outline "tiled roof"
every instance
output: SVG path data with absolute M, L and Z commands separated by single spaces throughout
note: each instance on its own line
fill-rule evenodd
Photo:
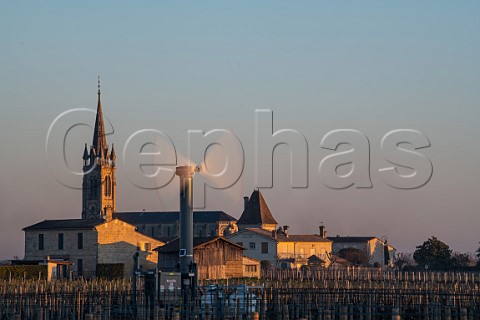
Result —
M 335 237 L 328 237 L 331 241 L 336 242 L 350 243 L 357 242 L 367 242 L 371 240 L 376 238 L 377 237 L 369 236 L 371 237 L 353 236 L 354 237 L 346 236 L 337 236 Z
M 320 235 L 315 234 L 297 235 L 291 234 L 293 235 L 286 236 L 282 234 L 276 234 L 276 237 L 273 236 L 272 231 L 269 231 L 257 228 L 247 228 L 246 231 L 251 231 L 279 242 L 332 242 L 329 239 L 320 237 Z M 245 232 L 244 230 L 239 232 Z
M 254 190 L 249 199 L 247 203 L 246 207 L 237 223 L 239 225 L 269 224 L 278 224 L 272 215 L 260 191 L 258 190 Z
M 114 213 L 114 217 L 126 222 L 134 225 L 143 224 L 152 224 L 173 223 L 179 220 L 179 211 L 167 211 L 165 212 L 118 212 Z M 193 223 L 210 223 L 220 221 L 235 221 L 237 220 L 223 211 L 195 211 L 193 214 Z
M 193 240 L 193 250 L 198 249 L 212 242 L 221 240 L 233 245 L 243 250 L 244 248 L 241 246 L 237 244 L 222 237 L 194 237 Z M 159 252 L 167 253 L 172 252 L 178 252 L 180 248 L 179 238 L 177 238 L 173 240 L 162 246 L 157 247 L 155 250 Z
M 62 229 L 92 229 L 96 226 L 106 222 L 103 220 L 95 220 L 73 219 L 63 219 L 61 220 L 46 220 L 27 227 L 23 228 L 23 230 L 41 230 Z

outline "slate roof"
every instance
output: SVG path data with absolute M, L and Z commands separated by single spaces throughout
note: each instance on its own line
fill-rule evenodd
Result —
M 368 237 L 354 236 L 353 237 L 347 236 L 338 236 L 334 237 L 329 237 L 327 238 L 334 242 L 350 243 L 359 242 L 367 242 L 371 240 L 377 238 L 373 236 Z
M 250 197 L 244 210 L 240 218 L 237 222 L 237 225 L 244 225 L 267 224 L 278 224 L 276 220 L 273 217 L 260 191 L 258 190 L 254 190 Z
M 98 157 L 103 154 L 104 150 L 107 146 L 105 132 L 103 116 L 102 107 L 100 96 L 100 83 L 99 81 L 98 96 L 98 100 L 96 117 L 95 124 L 93 140 L 93 147 L 95 150 Z
M 227 242 L 243 250 L 245 249 L 241 246 L 233 242 L 222 237 L 194 237 L 193 240 L 193 250 L 198 249 L 212 242 L 220 240 Z M 179 238 L 177 238 L 162 246 L 155 248 L 156 251 L 164 253 L 177 252 L 179 252 L 180 246 L 179 242 Z
M 42 230 L 63 229 L 92 229 L 96 226 L 103 224 L 106 221 L 102 220 L 95 220 L 73 219 L 63 219 L 61 220 L 46 220 L 27 227 L 23 228 L 24 231 L 33 230 Z
M 296 235 L 292 234 L 288 236 L 288 237 L 282 234 L 277 234 L 277 237 L 272 236 L 272 233 L 273 232 L 257 228 L 248 228 L 244 230 L 253 232 L 274 240 L 280 242 L 331 242 L 331 240 L 325 238 L 319 237 L 321 236 L 316 234 Z M 238 232 L 244 232 L 243 230 Z
M 126 222 L 134 225 L 143 224 L 154 224 L 173 223 L 179 220 L 179 211 L 151 212 L 144 212 L 118 212 L 114 213 L 114 217 Z M 211 223 L 219 221 L 236 221 L 236 219 L 231 216 L 223 211 L 194 211 L 193 216 L 193 223 Z

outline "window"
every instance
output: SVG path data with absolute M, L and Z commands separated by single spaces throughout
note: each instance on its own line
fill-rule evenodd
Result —
M 83 233 L 78 233 L 77 236 L 78 249 L 83 249 Z
M 245 271 L 248 272 L 256 272 L 257 270 L 257 266 L 255 265 L 246 265 L 245 267 Z
M 58 236 L 58 250 L 64 250 L 64 235 L 63 233 L 59 233 Z
M 44 250 L 44 234 L 39 234 L 38 240 L 39 239 L 38 245 L 38 249 L 40 250 Z
M 249 249 L 255 249 L 255 242 L 250 242 L 249 245 Z
M 237 242 L 238 245 L 243 246 L 243 242 Z
M 151 237 L 155 237 L 155 226 L 151 226 Z
M 109 176 L 105 176 L 105 196 L 111 196 L 112 192 L 112 186 L 111 177 Z
M 268 254 L 268 242 L 262 242 L 261 245 L 261 253 L 264 254 Z
M 79 276 L 83 275 L 83 259 L 78 259 L 77 262 L 77 275 Z
M 148 243 L 144 243 L 144 251 L 150 251 L 151 249 L 151 244 L 147 242 Z

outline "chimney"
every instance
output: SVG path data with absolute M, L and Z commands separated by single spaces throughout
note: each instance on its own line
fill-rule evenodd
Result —
M 272 230 L 271 233 L 272 231 L 272 237 L 276 239 L 277 238 L 277 234 L 276 230 Z
M 327 232 L 326 231 L 325 227 L 323 224 L 319 226 L 319 229 L 320 237 L 325 239 L 326 237 Z
M 246 196 L 242 199 L 244 199 L 244 210 L 248 209 L 247 208 L 248 203 L 249 199 L 249 198 L 250 197 Z
M 179 236 L 180 250 L 179 254 L 180 258 L 180 269 L 182 280 L 182 284 L 186 285 L 185 279 L 189 279 L 189 274 L 192 273 L 193 259 L 193 177 L 194 173 L 199 171 L 198 167 L 190 166 L 180 166 L 176 168 L 176 175 L 180 177 L 180 203 L 179 226 L 180 231 Z
M 284 228 L 283 229 L 285 237 L 289 238 L 288 237 L 289 235 L 288 232 L 289 226 L 287 225 L 286 225 L 282 227 Z

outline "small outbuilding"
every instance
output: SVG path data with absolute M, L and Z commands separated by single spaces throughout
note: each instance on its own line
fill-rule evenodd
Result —
M 254 278 L 260 278 L 261 264 L 260 260 L 255 259 L 245 256 L 243 258 L 243 277 Z
M 211 279 L 222 279 L 243 277 L 243 247 L 222 237 L 195 237 L 193 243 L 194 261 L 197 265 L 198 280 Z M 158 269 L 163 272 L 169 272 L 178 271 L 179 265 L 179 251 L 180 247 L 178 238 L 166 244 L 155 249 L 158 253 Z

